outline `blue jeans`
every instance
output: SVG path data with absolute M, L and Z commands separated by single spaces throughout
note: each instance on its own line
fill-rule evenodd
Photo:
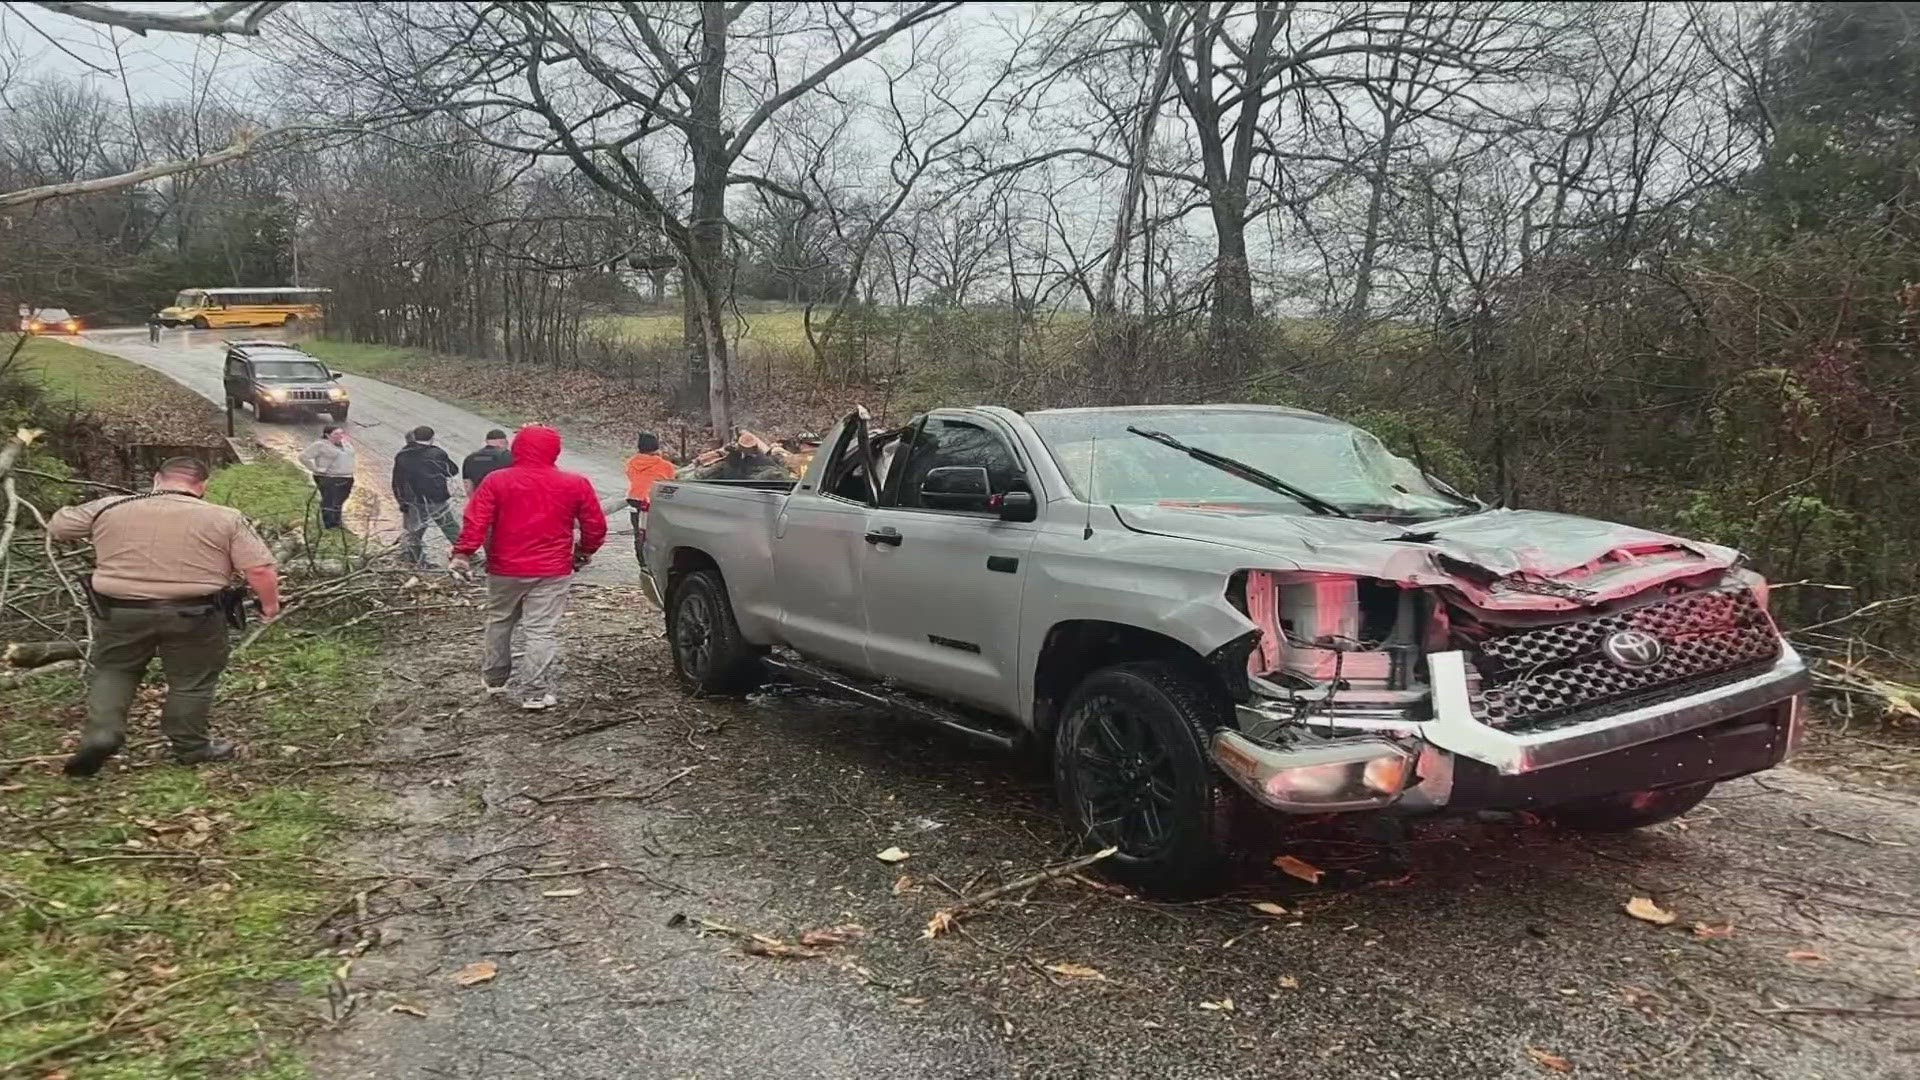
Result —
M 402 559 L 410 565 L 421 566 L 426 564 L 424 536 L 429 526 L 438 526 L 450 543 L 457 540 L 461 530 L 461 524 L 451 511 L 450 502 L 443 501 L 436 503 L 407 503 L 402 505 L 404 531 L 401 548 Z

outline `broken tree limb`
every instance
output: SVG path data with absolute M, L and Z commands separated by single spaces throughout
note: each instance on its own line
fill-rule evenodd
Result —
M 63 671 L 70 671 L 78 669 L 80 665 L 78 659 L 58 661 L 37 667 L 13 670 L 0 670 L 0 688 L 15 688 L 34 678 Z
M 672 785 L 695 771 L 699 766 L 689 766 L 644 791 L 555 796 L 544 797 L 527 794 L 523 796 L 539 805 L 603 801 L 647 801 L 656 797 Z
M 18 669 L 36 668 L 59 662 L 83 659 L 85 654 L 84 649 L 77 643 L 65 641 L 47 641 L 43 642 L 17 642 L 8 644 L 4 653 L 4 661 L 7 666 Z
M 1115 854 L 1117 847 L 1107 847 L 1097 852 L 1066 863 L 1037 872 L 963 899 L 952 907 L 937 911 L 930 920 L 922 936 L 930 940 L 955 927 L 962 918 L 973 913 L 983 906 L 1005 896 L 1031 888 L 1050 880 L 1074 874 Z

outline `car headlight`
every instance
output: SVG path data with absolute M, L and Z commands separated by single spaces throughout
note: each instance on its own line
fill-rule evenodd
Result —
M 329 389 L 328 394 L 332 400 L 345 400 L 348 396 L 348 392 L 343 388 L 335 387 Z
M 264 395 L 267 400 L 278 402 L 286 399 L 286 394 L 283 390 L 269 389 L 264 391 Z

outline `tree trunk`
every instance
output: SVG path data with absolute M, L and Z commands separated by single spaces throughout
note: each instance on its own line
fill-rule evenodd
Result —
M 701 4 L 701 62 L 690 114 L 694 125 L 688 130 L 693 172 L 690 196 L 688 268 L 683 327 L 687 359 L 687 401 L 707 400 L 716 437 L 727 438 L 727 388 L 724 364 L 725 338 L 719 331 L 718 314 L 725 299 L 718 292 L 724 287 L 725 199 L 729 167 L 722 120 L 727 40 L 725 5 L 718 3 Z
M 1209 341 L 1217 371 L 1232 378 L 1250 373 L 1255 346 L 1252 336 L 1257 320 L 1245 234 L 1245 223 L 1238 206 L 1230 200 L 1216 200 L 1213 212 L 1217 238 L 1217 254 L 1213 272 L 1214 301 L 1209 323 Z

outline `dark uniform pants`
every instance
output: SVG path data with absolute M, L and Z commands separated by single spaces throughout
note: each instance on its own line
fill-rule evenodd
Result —
M 176 753 L 188 753 L 206 748 L 210 708 L 230 651 L 225 615 L 217 605 L 178 607 L 113 607 L 96 623 L 89 661 L 87 742 L 108 742 L 123 738 L 127 714 L 150 661 L 158 655 L 168 688 L 159 724 Z

